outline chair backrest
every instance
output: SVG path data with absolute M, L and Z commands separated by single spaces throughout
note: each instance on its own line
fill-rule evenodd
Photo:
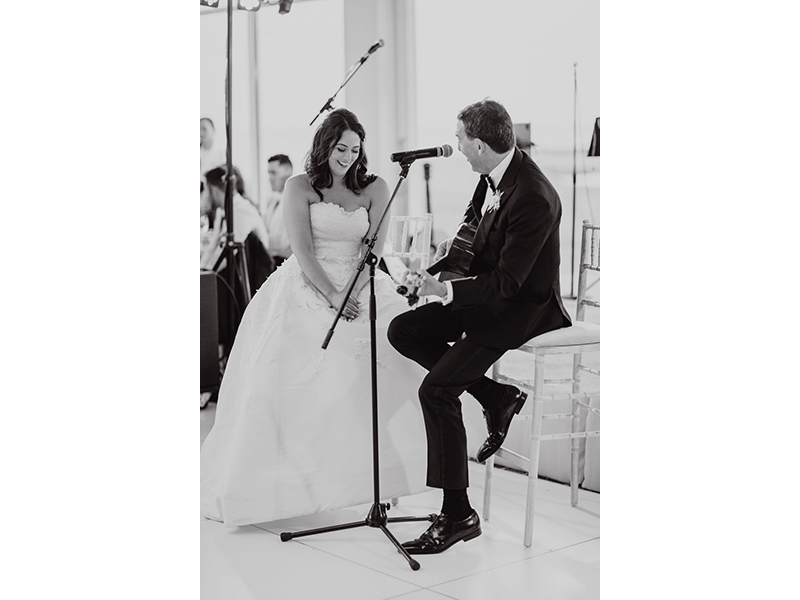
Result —
M 384 259 L 391 258 L 402 260 L 406 267 L 424 269 L 428 267 L 430 263 L 432 214 L 428 213 L 420 216 L 391 216 L 389 224 L 389 229 L 385 247 L 382 255 Z M 419 264 L 411 264 L 418 260 Z
M 244 242 L 246 260 L 250 286 L 253 293 L 258 290 L 268 277 L 275 269 L 275 262 L 255 232 L 250 232 Z
M 600 261 L 600 227 L 592 225 L 588 220 L 583 220 L 578 286 L 577 297 L 576 320 L 583 321 L 585 317 L 585 310 L 587 306 L 599 308 L 600 304 L 599 300 L 589 299 L 587 296 L 590 289 L 599 283 Z M 591 283 L 588 282 L 590 273 L 598 273 Z

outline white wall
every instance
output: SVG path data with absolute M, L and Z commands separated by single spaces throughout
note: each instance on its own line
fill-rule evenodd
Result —
M 269 156 L 279 153 L 287 154 L 293 162 L 295 173 L 302 172 L 304 156 L 310 148 L 314 132 L 325 115 L 320 116 L 312 127 L 308 125 L 325 103 L 337 90 L 345 73 L 343 0 L 315 0 L 294 3 L 288 15 L 278 15 L 277 8 L 264 7 L 257 12 L 258 46 L 259 129 L 261 140 L 263 190 L 268 191 L 269 186 L 266 173 L 266 161 Z M 348 92 L 346 87 L 335 98 L 334 107 L 346 106 Z

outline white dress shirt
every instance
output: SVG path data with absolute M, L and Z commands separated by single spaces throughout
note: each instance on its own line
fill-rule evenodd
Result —
M 201 177 L 210 169 L 226 164 L 226 147 L 213 144 L 210 149 L 200 148 L 200 173 Z
M 233 199 L 233 206 L 234 220 L 233 227 L 234 241 L 243 243 L 250 233 L 254 232 L 257 236 L 267 252 L 269 248 L 269 236 L 265 226 L 257 209 L 250 201 L 235 193 Z
M 270 246 L 269 251 L 272 256 L 287 258 L 292 254 L 288 238 L 288 234 L 285 227 L 283 213 L 283 193 L 274 191 L 270 191 L 264 204 L 263 215 L 264 222 L 269 235 Z

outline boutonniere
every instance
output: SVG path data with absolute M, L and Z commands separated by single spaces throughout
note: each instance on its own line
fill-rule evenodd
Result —
M 493 211 L 499 208 L 500 203 L 503 193 L 503 191 L 498 190 L 493 193 L 490 203 L 487 207 L 487 212 Z

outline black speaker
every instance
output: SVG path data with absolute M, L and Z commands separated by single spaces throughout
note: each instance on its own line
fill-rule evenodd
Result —
M 219 344 L 219 332 L 217 298 L 217 284 L 215 272 L 200 272 L 200 392 L 213 391 L 219 387 L 220 379 Z

